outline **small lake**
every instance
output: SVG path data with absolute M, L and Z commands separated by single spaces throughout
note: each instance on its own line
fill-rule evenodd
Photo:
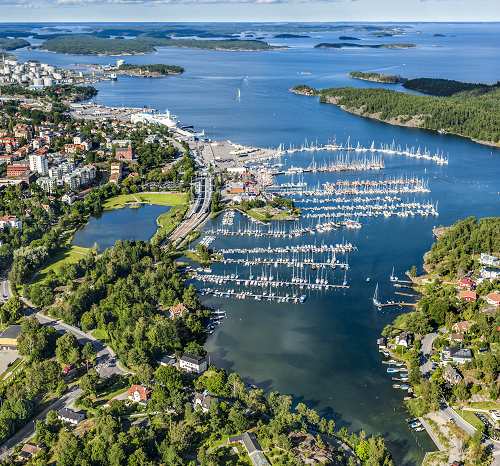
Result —
M 132 208 L 128 207 L 107 212 L 95 214 L 89 218 L 88 224 L 76 231 L 72 243 L 77 246 L 91 248 L 96 242 L 100 247 L 101 252 L 114 245 L 116 241 L 120 240 L 124 241 L 133 239 L 138 240 L 150 240 L 154 235 L 158 229 L 156 220 L 160 215 L 169 211 L 171 207 L 160 205 L 143 205 L 138 208 Z

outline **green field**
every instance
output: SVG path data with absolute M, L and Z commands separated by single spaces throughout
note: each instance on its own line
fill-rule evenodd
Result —
M 47 265 L 38 275 L 33 281 L 32 284 L 37 283 L 44 280 L 50 271 L 58 268 L 64 263 L 69 263 L 76 262 L 81 259 L 82 259 L 89 249 L 75 246 L 71 246 L 70 250 L 61 249 L 54 254 L 50 259 Z
M 112 210 L 116 208 L 122 208 L 128 203 L 132 203 L 136 202 L 132 196 L 130 195 L 123 194 L 115 196 L 114 196 L 107 199 L 103 204 L 103 209 L 106 210 Z
M 456 413 L 462 417 L 465 420 L 471 424 L 475 428 L 479 427 L 483 425 L 482 421 L 471 411 L 463 411 L 460 409 L 455 409 Z
M 133 204 L 139 202 L 172 206 L 182 204 L 184 196 L 183 194 L 171 193 L 136 193 L 134 195 L 136 199 L 130 194 L 122 194 L 108 198 L 103 204 L 103 210 L 111 210 L 119 208 L 123 208 L 128 204 Z
M 188 207 L 184 205 L 178 205 L 173 207 L 167 212 L 159 216 L 157 220 L 157 224 L 159 225 L 160 229 L 165 231 L 167 236 L 171 234 L 177 226 L 182 220 L 187 211 Z

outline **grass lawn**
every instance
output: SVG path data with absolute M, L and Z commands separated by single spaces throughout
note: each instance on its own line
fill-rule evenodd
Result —
M 456 413 L 462 417 L 465 420 L 470 423 L 473 427 L 477 428 L 483 425 L 482 421 L 471 411 L 463 411 L 459 409 L 455 409 Z
M 92 332 L 92 336 L 97 339 L 103 341 L 105 341 L 105 333 L 104 331 L 100 329 L 97 329 Z
M 119 194 L 121 195 L 114 196 L 107 199 L 103 204 L 103 209 L 106 210 L 112 210 L 116 208 L 123 208 L 127 203 L 134 203 L 136 202 L 132 196 L 131 195 Z
M 142 193 L 138 193 L 134 196 L 140 201 L 144 200 L 144 201 L 156 204 L 171 205 L 171 206 L 176 205 L 183 204 L 184 200 L 184 195 L 175 193 L 156 193 L 150 194 Z
M 484 409 L 491 410 L 500 410 L 500 402 L 492 401 L 485 401 L 483 402 L 471 402 L 469 405 L 470 408 Z
M 176 205 L 167 212 L 159 216 L 157 220 L 157 224 L 159 225 L 162 230 L 165 230 L 167 237 L 173 231 L 182 220 L 188 208 L 187 206 L 183 205 Z
M 73 246 L 69 249 L 61 249 L 54 254 L 50 259 L 47 265 L 38 275 L 32 283 L 37 283 L 44 280 L 50 271 L 58 268 L 64 263 L 73 263 L 78 261 L 83 258 L 89 249 Z

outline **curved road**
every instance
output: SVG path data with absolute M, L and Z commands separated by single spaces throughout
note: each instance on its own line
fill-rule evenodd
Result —
M 432 368 L 432 362 L 430 354 L 432 350 L 432 346 L 434 341 L 438 336 L 438 332 L 437 330 L 424 336 L 421 342 L 420 370 L 423 378 L 430 378 L 430 372 Z
M 8 299 L 12 297 L 12 293 L 10 285 L 10 281 L 8 279 L 8 272 L 4 272 L 0 278 L 0 303 L 4 303 L 8 301 Z

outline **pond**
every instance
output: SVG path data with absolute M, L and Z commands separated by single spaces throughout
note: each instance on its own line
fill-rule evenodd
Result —
M 144 205 L 134 208 L 127 207 L 123 209 L 118 209 L 111 211 L 95 214 L 89 218 L 88 224 L 76 231 L 72 243 L 77 246 L 91 248 L 96 242 L 100 247 L 101 252 L 114 245 L 116 241 L 120 240 L 124 241 L 133 239 L 138 240 L 150 240 L 154 235 L 158 228 L 155 220 L 161 215 L 169 211 L 171 207 L 160 205 Z

